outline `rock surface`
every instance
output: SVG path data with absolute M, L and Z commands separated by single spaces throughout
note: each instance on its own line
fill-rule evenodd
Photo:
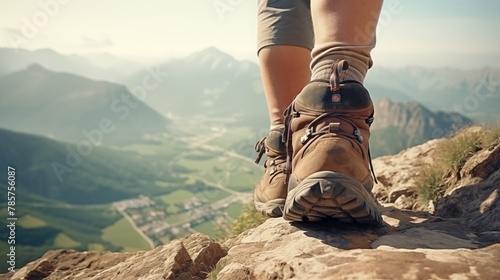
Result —
M 378 184 L 375 185 L 372 191 L 377 199 L 382 202 L 389 203 L 393 203 L 398 202 L 398 206 L 403 209 L 412 209 L 416 203 L 417 191 L 415 187 L 415 178 L 420 175 L 420 169 L 424 166 L 431 165 L 434 161 L 434 151 L 437 145 L 446 140 L 442 139 L 436 139 L 403 151 L 396 155 L 379 157 L 373 160 L 373 164 Z M 401 200 L 407 200 L 403 204 Z
M 416 200 L 415 177 L 419 176 L 420 167 L 432 164 L 434 153 L 438 144 L 446 140 L 434 140 L 389 157 L 375 159 L 374 164 L 379 182 L 374 189 L 375 195 L 382 203 L 384 226 L 372 227 L 328 221 L 320 223 L 290 223 L 280 218 L 267 220 L 264 224 L 231 238 L 222 244 L 202 234 L 195 234 L 159 247 L 147 252 L 122 253 L 100 252 L 79 252 L 68 250 L 49 251 L 41 258 L 27 265 L 14 273 L 0 275 L 1 279 L 204 279 L 216 265 L 221 269 L 216 279 L 401 279 L 500 279 L 500 205 L 500 142 L 476 153 L 458 170 L 449 174 L 451 184 L 444 197 L 434 202 L 435 208 L 434 214 L 415 210 Z
M 437 215 L 447 217 L 462 217 L 467 225 L 478 229 L 486 227 L 493 230 L 500 230 L 500 208 L 492 207 L 498 199 L 500 192 L 500 142 L 496 141 L 489 147 L 478 152 L 468 159 L 459 170 L 454 170 L 447 175 L 446 182 L 447 188 L 444 197 L 438 201 L 433 201 Z M 422 168 L 431 166 L 437 157 L 436 152 L 440 145 L 446 144 L 447 139 L 436 139 L 403 151 L 396 155 L 379 157 L 372 161 L 378 182 L 373 189 L 373 193 L 378 200 L 384 203 L 394 203 L 399 209 L 417 209 L 422 207 L 417 204 L 417 196 L 416 179 L 421 176 Z M 477 218 L 482 215 L 485 210 L 497 213 L 489 215 L 487 219 L 481 218 L 482 222 L 478 222 Z M 466 129 L 464 133 L 474 133 L 485 129 L 477 126 Z M 427 208 L 431 213 L 435 209 Z
M 497 265 L 500 254 L 500 244 L 496 244 L 480 242 L 477 235 L 465 229 L 455 221 L 444 220 L 430 215 L 407 212 L 388 207 L 384 216 L 385 226 L 378 228 L 371 228 L 341 224 L 333 222 L 318 224 L 291 224 L 281 219 L 268 220 L 257 228 L 246 232 L 233 241 L 227 256 L 219 262 L 224 267 L 218 274 L 218 279 L 498 279 L 500 269 Z
M 30 263 L 16 272 L 0 276 L 0 279 L 22 280 L 50 279 L 90 279 L 94 280 L 115 279 L 131 280 L 140 279 L 205 279 L 207 275 L 221 258 L 227 254 L 227 250 L 212 239 L 202 234 L 194 234 L 183 239 L 173 241 L 166 245 L 160 246 L 150 251 L 130 253 L 90 252 L 78 252 L 71 250 L 57 250 L 48 252 L 38 260 Z
M 500 207 L 499 203 L 500 197 L 500 171 L 497 166 L 497 170 L 485 180 L 475 184 L 467 185 L 454 189 L 451 193 L 439 200 L 436 204 L 436 210 L 435 214 L 444 218 L 460 218 L 462 224 L 472 229 L 483 231 L 500 231 Z M 500 144 L 496 147 L 500 152 Z M 500 161 L 495 162 L 500 164 Z

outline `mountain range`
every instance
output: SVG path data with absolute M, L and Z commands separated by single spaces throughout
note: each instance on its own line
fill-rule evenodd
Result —
M 84 56 L 76 55 L 65 55 L 58 53 L 51 49 L 41 49 L 33 51 L 18 49 L 0 48 L 0 76 L 10 73 L 22 70 L 33 64 L 39 64 L 46 68 L 56 72 L 67 72 L 96 80 L 104 80 L 114 82 L 121 80 L 125 76 L 141 68 L 140 64 L 135 62 L 116 57 L 109 54 L 89 54 Z
M 240 61 L 225 53 L 215 48 L 208 48 L 185 58 L 172 60 L 156 65 L 150 69 L 137 72 L 123 81 L 132 91 L 137 87 L 148 88 L 145 84 L 145 79 L 150 76 L 153 70 L 162 78 L 156 83 L 152 83 L 144 102 L 162 114 L 172 114 L 180 116 L 199 115 L 204 115 L 228 118 L 236 117 L 240 124 L 245 123 L 258 128 L 267 127 L 267 110 L 258 67 L 255 63 L 248 61 Z
M 471 124 L 473 121 L 455 112 L 432 111 L 419 103 L 412 101 L 404 103 L 397 103 L 387 99 L 381 99 L 374 102 L 375 110 L 375 119 L 372 126 L 372 130 L 370 142 L 373 157 L 396 153 L 407 148 L 423 143 L 428 140 L 447 136 L 461 127 Z
M 434 68 L 426 68 L 414 66 L 398 69 L 376 67 L 370 71 L 366 79 L 366 85 L 376 99 L 386 97 L 398 102 L 415 101 L 433 110 L 437 110 L 458 113 L 479 122 L 493 122 L 499 119 L 500 115 L 498 109 L 500 105 L 500 69 L 487 67 L 478 69 Z
M 96 81 L 73 74 L 53 72 L 35 63 L 26 69 L 0 77 L 0 127 L 16 131 L 37 134 L 75 143 L 86 139 L 96 145 L 104 144 L 117 145 L 144 140 L 146 134 L 166 133 L 167 120 L 162 116 L 139 100 L 124 86 L 104 81 Z
M 196 111 L 200 105 L 204 112 L 223 97 L 234 96 L 244 101 L 256 99 L 254 94 L 260 95 L 262 91 L 258 66 L 251 61 L 240 61 L 213 47 L 198 52 L 188 57 L 168 60 L 149 67 L 144 67 L 138 63 L 108 54 L 66 55 L 60 54 L 50 49 L 31 50 L 0 48 L 0 76 L 25 69 L 32 64 L 39 64 L 48 69 L 57 72 L 66 72 L 96 80 L 103 80 L 122 83 L 132 88 L 143 83 L 142 79 L 153 69 L 160 69 L 161 73 L 168 73 L 169 77 L 164 79 L 156 88 L 150 89 L 151 93 L 145 102 L 162 113 L 166 111 L 183 111 L 170 104 L 174 97 L 182 101 L 181 95 L 195 105 L 191 111 Z M 396 102 L 416 101 L 433 110 L 452 111 L 462 114 L 476 121 L 491 121 L 498 117 L 497 106 L 500 101 L 500 69 L 488 67 L 476 69 L 440 68 L 428 68 L 413 66 L 402 68 L 388 68 L 377 65 L 368 72 L 365 84 L 375 100 L 386 98 Z M 200 93 L 204 95 L 201 100 L 188 98 Z M 153 104 L 166 98 L 169 104 Z M 171 95 L 170 99 L 163 95 Z
M 92 75 L 105 79 L 96 69 L 106 67 L 120 67 L 129 71 L 137 64 L 106 54 L 87 56 L 64 56 L 50 50 L 29 51 L 20 50 L 14 55 L 8 55 L 15 50 L 0 49 L 0 58 L 5 61 L 0 68 L 0 110 L 0 127 L 17 131 L 33 133 L 72 142 L 87 138 L 82 132 L 98 128 L 100 120 L 107 117 L 116 125 L 116 131 L 105 138 L 112 144 L 118 144 L 122 141 L 140 141 L 147 133 L 164 132 L 168 122 L 163 116 L 184 117 L 199 115 L 229 120 L 237 127 L 250 127 L 255 131 L 265 129 L 268 125 L 266 103 L 257 64 L 249 61 L 241 61 L 217 49 L 212 47 L 183 58 L 173 59 L 147 67 L 130 75 L 121 75 L 119 79 L 122 85 L 85 78 L 87 66 L 92 65 Z M 493 122 L 499 118 L 498 109 L 500 102 L 499 69 L 489 68 L 465 70 L 458 69 L 409 67 L 400 69 L 376 67 L 368 73 L 366 84 L 376 104 L 376 121 L 374 125 L 374 146 L 382 147 L 378 155 L 395 152 L 431 138 L 445 135 L 460 123 L 477 122 Z M 23 68 L 30 62 L 37 62 L 41 65 Z M 435 111 L 451 112 L 453 117 L 449 117 Z M 130 106 L 127 100 L 139 104 L 136 109 Z M 377 130 L 383 129 L 383 136 L 377 136 Z M 53 72 L 53 68 L 72 73 Z

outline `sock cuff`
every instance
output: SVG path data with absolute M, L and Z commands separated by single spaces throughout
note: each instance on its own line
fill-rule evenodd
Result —
M 358 61 L 344 57 L 331 56 L 314 65 L 312 71 L 311 80 L 329 80 L 333 70 L 332 66 L 334 62 L 339 60 L 344 59 L 349 63 L 349 69 L 344 72 L 344 76 L 343 81 L 347 80 L 351 80 L 356 81 L 362 84 L 364 83 L 364 80 L 367 70 L 361 71 L 359 70 L 360 66 Z M 363 67 L 360 68 L 364 69 Z

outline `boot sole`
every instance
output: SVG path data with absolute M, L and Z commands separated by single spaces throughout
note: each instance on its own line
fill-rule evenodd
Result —
M 342 222 L 378 225 L 382 225 L 382 218 L 377 204 L 375 200 L 371 195 L 360 183 L 346 175 L 340 173 L 329 171 L 320 171 L 309 176 L 292 189 L 288 193 L 284 209 L 284 219 L 291 221 L 319 221 L 332 218 Z
M 271 200 L 267 202 L 262 202 L 254 201 L 254 205 L 257 211 L 261 213 L 261 214 L 272 218 L 281 217 L 283 216 L 283 208 L 285 203 L 285 199 L 281 198 L 277 199 Z

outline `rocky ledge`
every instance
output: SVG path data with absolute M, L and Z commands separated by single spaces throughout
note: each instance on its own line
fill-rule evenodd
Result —
M 145 252 L 123 253 L 101 252 L 77 252 L 69 250 L 49 251 L 41 258 L 13 273 L 1 275 L 0 279 L 202 279 L 209 277 L 209 272 L 216 269 L 218 279 L 236 280 L 241 279 L 500 279 L 500 209 L 498 201 L 500 194 L 500 145 L 498 141 L 470 157 L 465 164 L 448 176 L 447 184 L 452 184 L 454 188 L 448 188 L 444 197 L 419 210 L 415 198 L 414 179 L 418 174 L 419 166 L 431 164 L 433 154 L 440 140 L 435 140 L 410 149 L 394 156 L 378 158 L 375 162 L 379 183 L 373 191 L 382 204 L 384 225 L 379 227 L 343 224 L 333 221 L 318 223 L 290 223 L 281 219 L 269 219 L 263 224 L 221 243 L 201 234 L 195 234 Z

